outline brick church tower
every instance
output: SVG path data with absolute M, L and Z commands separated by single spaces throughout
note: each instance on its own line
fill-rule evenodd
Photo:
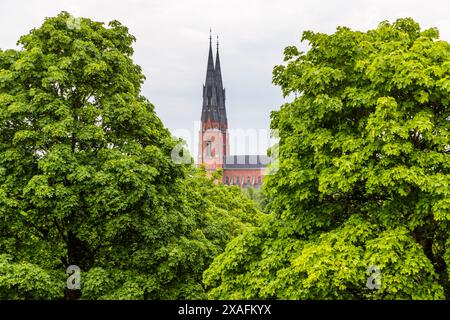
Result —
M 201 118 L 201 128 L 199 134 L 199 149 L 197 164 L 201 164 L 205 166 L 206 170 L 210 172 L 222 168 L 223 170 L 222 179 L 222 183 L 228 185 L 236 185 L 242 187 L 252 187 L 259 188 L 266 173 L 266 166 L 271 163 L 271 158 L 265 155 L 229 155 L 229 143 L 228 124 L 225 103 L 225 90 L 223 87 L 219 54 L 218 43 L 215 64 L 214 62 L 211 39 L 210 35 L 208 59 L 205 83 L 203 86 L 203 100 Z
M 210 171 L 216 170 L 223 167 L 224 157 L 229 154 L 228 124 L 225 106 L 225 90 L 223 87 L 218 46 L 217 42 L 216 60 L 214 65 L 211 34 L 210 36 L 209 50 L 205 83 L 203 86 L 203 101 L 201 119 L 201 128 L 199 134 L 199 151 L 197 163 L 204 164 L 206 169 Z

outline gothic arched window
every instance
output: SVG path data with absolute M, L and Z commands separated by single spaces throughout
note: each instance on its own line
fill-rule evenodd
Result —
M 237 176 L 236 179 L 236 184 L 239 184 L 239 176 Z
M 228 186 L 229 182 L 229 178 L 227 175 L 225 178 L 225 182 Z

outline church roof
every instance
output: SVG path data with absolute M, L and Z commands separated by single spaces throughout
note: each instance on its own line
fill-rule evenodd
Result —
M 261 169 L 266 167 L 272 162 L 271 158 L 265 155 L 229 155 L 224 157 L 225 159 L 223 167 L 225 169 Z
M 221 129 L 226 129 L 228 125 L 227 120 L 225 102 L 225 90 L 223 87 L 219 55 L 218 42 L 217 44 L 216 61 L 214 62 L 211 39 L 211 35 L 210 37 L 209 49 L 208 56 L 207 69 L 205 83 L 203 87 L 203 102 L 201 119 L 202 123 L 211 125 L 208 129 L 217 127 Z

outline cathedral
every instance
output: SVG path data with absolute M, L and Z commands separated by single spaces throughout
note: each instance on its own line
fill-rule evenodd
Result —
M 245 188 L 250 186 L 256 188 L 261 186 L 267 167 L 271 160 L 267 155 L 230 155 L 229 150 L 229 141 L 227 116 L 225 103 L 226 99 L 226 92 L 223 86 L 218 45 L 214 62 L 211 38 L 210 34 L 208 59 L 205 83 L 203 86 L 203 100 L 201 118 L 201 126 L 199 134 L 199 139 L 198 158 L 197 163 L 204 166 L 208 172 L 214 171 L 219 169 L 223 169 L 222 182 L 228 185 L 237 185 Z

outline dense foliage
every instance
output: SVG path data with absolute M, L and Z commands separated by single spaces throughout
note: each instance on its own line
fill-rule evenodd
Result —
M 19 299 L 81 298 L 90 299 L 169 299 L 206 297 L 202 282 L 202 273 L 216 255 L 222 251 L 229 240 L 255 223 L 260 217 L 251 200 L 243 197 L 239 189 L 218 185 L 201 170 L 174 163 L 170 153 L 177 143 L 155 114 L 154 108 L 140 93 L 144 77 L 139 66 L 132 62 L 134 37 L 117 21 L 110 22 L 108 26 L 86 19 L 75 20 L 64 11 L 56 17 L 47 19 L 41 27 L 20 38 L 21 50 L 0 51 L 0 299 Z M 81 267 L 81 290 L 66 290 L 66 269 L 70 264 Z
M 439 299 L 450 296 L 449 276 L 450 248 L 450 44 L 440 40 L 437 29 L 421 30 L 419 25 L 411 19 L 401 19 L 393 23 L 383 22 L 374 30 L 359 32 L 342 27 L 330 35 L 308 31 L 303 33 L 302 40 L 308 41 L 310 49 L 305 53 L 292 46 L 285 49 L 285 65 L 274 67 L 274 83 L 281 87 L 284 94 L 297 96 L 272 115 L 271 127 L 279 131 L 279 171 L 265 182 L 269 209 L 273 215 L 267 223 L 234 239 L 204 274 L 205 283 L 210 287 L 210 298 L 359 299 Z M 378 268 L 381 276 L 378 289 L 367 285 L 371 267 Z

